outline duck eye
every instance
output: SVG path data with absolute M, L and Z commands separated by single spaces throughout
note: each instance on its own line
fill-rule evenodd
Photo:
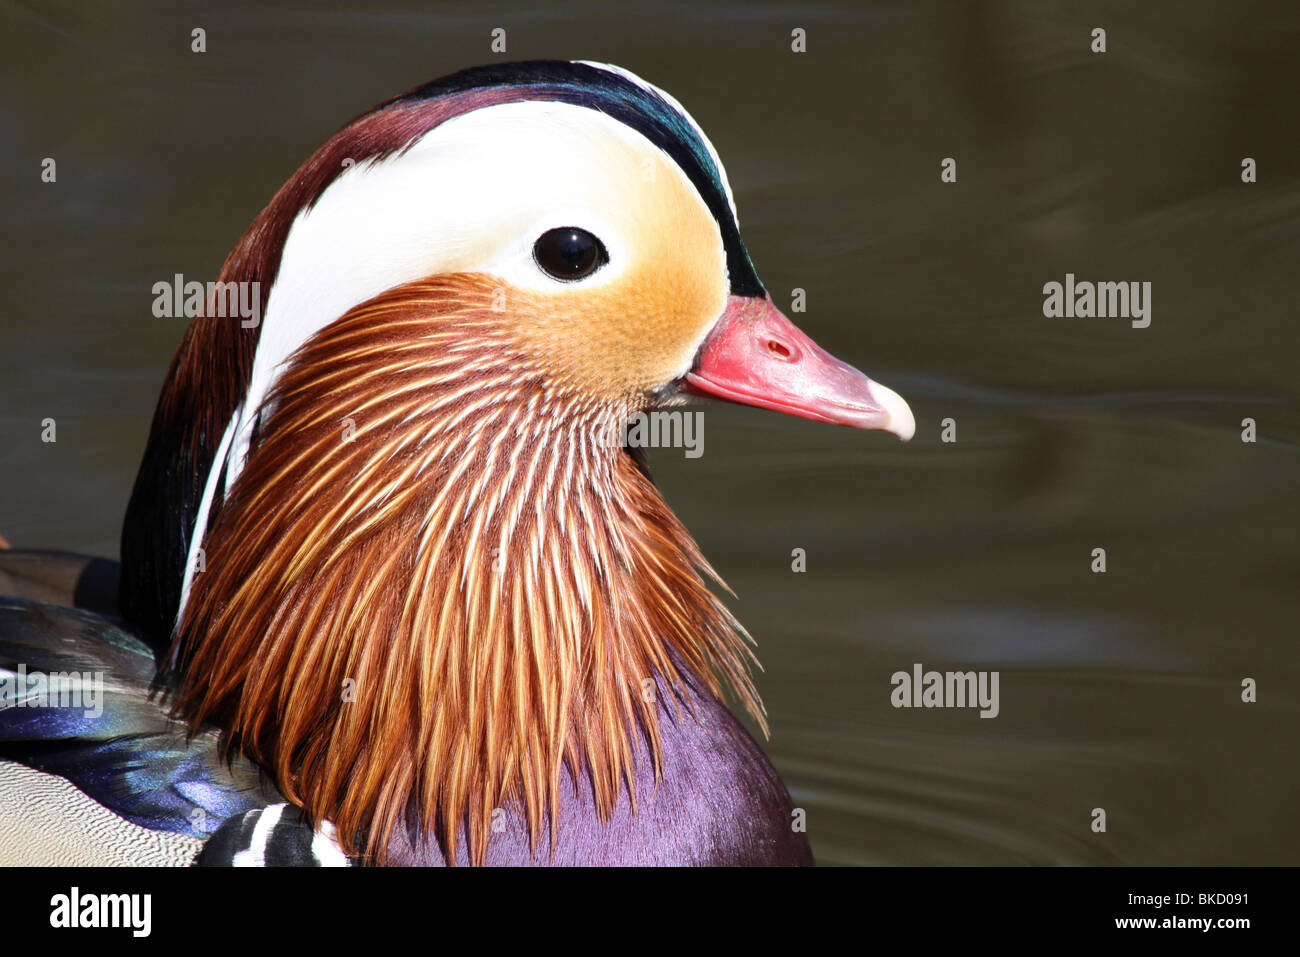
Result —
M 586 278 L 608 261 L 607 251 L 599 239 L 591 233 L 578 227 L 562 227 L 549 230 L 540 236 L 534 246 L 534 258 L 540 268 L 555 279 L 563 281 L 574 281 Z

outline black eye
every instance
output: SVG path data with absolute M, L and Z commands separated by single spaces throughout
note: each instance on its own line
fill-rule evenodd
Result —
M 580 280 L 590 275 L 608 261 L 607 251 L 599 239 L 591 233 L 578 227 L 561 227 L 546 231 L 534 244 L 534 258 L 540 268 L 556 279 L 564 281 Z

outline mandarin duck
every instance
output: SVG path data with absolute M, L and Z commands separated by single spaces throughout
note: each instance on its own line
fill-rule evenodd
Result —
M 625 70 L 597 63 L 540 61 L 470 68 L 391 99 L 344 126 L 292 175 L 240 238 L 221 270 L 216 289 L 259 290 L 260 316 L 236 318 L 208 303 L 187 330 L 164 384 L 125 519 L 120 563 L 14 550 L 1 558 L 0 664 L 10 692 L 0 712 L 0 813 L 10 828 L 0 858 L 76 862 L 252 864 L 810 864 L 813 856 L 787 789 L 759 746 L 722 701 L 728 693 L 765 732 L 748 634 L 709 587 L 722 584 L 652 481 L 642 449 L 610 438 L 633 416 L 705 397 L 911 438 L 914 418 L 902 398 L 821 349 L 774 306 L 741 240 L 733 196 L 716 150 L 676 99 Z M 97 703 L 75 709 L 52 694 L 58 675 Z

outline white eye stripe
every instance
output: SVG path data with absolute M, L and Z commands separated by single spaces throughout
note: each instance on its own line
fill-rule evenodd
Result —
M 351 165 L 327 187 L 310 210 L 297 215 L 283 246 L 277 278 L 264 305 L 260 336 L 247 391 L 214 460 L 188 553 L 192 563 L 202 542 L 206 514 L 215 495 L 215 474 L 226 464 L 226 489 L 233 487 L 247 460 L 254 411 L 260 408 L 291 355 L 319 331 L 352 308 L 394 287 L 434 275 L 455 272 L 481 272 L 500 278 L 503 285 L 546 294 L 572 290 L 576 283 L 559 281 L 539 269 L 532 250 L 537 238 L 556 226 L 579 226 L 601 239 L 608 261 L 581 281 L 583 288 L 613 284 L 634 266 L 645 214 L 637 204 L 653 203 L 665 176 L 675 180 L 712 223 L 712 214 L 682 169 L 639 132 L 595 109 L 557 102 L 523 101 L 482 108 L 442 123 L 397 155 Z M 645 179 L 649 169 L 660 182 Z
M 606 252 L 606 264 L 582 280 L 585 284 L 602 285 L 615 282 L 625 274 L 628 265 L 634 258 L 635 235 L 626 224 L 615 223 L 604 211 L 585 204 L 575 203 L 567 208 L 557 207 L 525 225 L 512 227 L 516 234 L 501 245 L 497 254 L 485 260 L 478 270 L 501 279 L 506 286 L 544 293 L 572 287 L 573 283 L 557 280 L 539 267 L 535 254 L 536 243 L 545 234 L 553 229 L 569 226 L 580 228 L 599 238 Z

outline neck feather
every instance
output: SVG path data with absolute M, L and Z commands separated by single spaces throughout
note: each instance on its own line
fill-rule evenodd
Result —
M 347 850 L 382 861 L 394 828 L 409 822 L 453 853 L 463 827 L 474 861 L 482 861 L 495 809 L 517 801 L 535 843 L 547 819 L 554 828 L 563 773 L 589 776 L 601 819 L 608 817 L 625 785 L 634 807 L 633 761 L 659 762 L 658 716 L 696 676 L 716 696 L 727 686 L 762 725 L 762 708 L 749 676 L 753 660 L 743 628 L 709 589 L 705 578 L 720 582 L 652 482 L 627 452 L 602 441 L 635 404 L 595 399 L 532 366 L 501 316 L 490 310 L 491 283 L 462 277 L 411 284 L 358 307 L 319 333 L 293 358 L 264 410 L 259 439 L 205 540 L 206 570 L 196 577 L 176 633 L 176 710 L 195 725 L 211 721 L 227 731 L 227 743 L 268 767 L 289 799 L 335 824 Z

